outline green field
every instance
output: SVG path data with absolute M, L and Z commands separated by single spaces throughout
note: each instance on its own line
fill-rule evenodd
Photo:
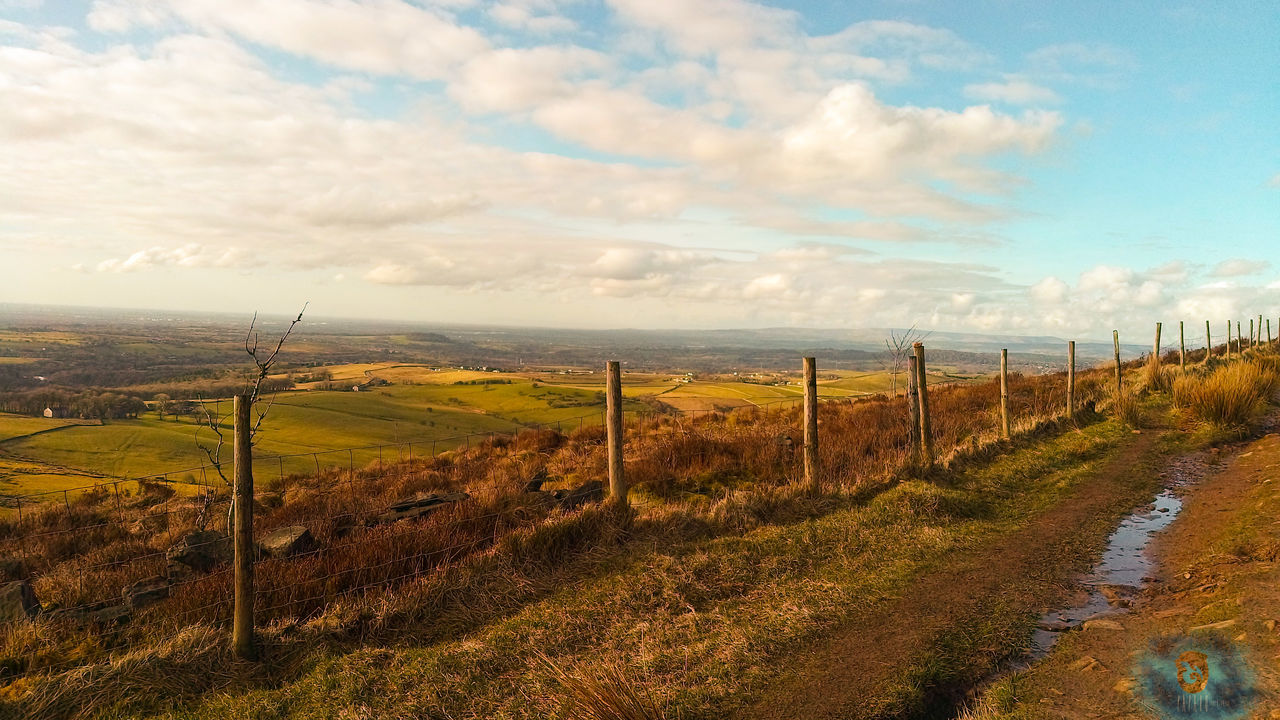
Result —
M 526 427 L 559 425 L 566 429 L 602 422 L 604 373 L 493 373 L 459 370 L 436 370 L 412 364 L 373 363 L 331 367 L 334 379 L 356 385 L 377 377 L 395 384 L 358 390 L 298 390 L 277 395 L 273 402 L 256 440 L 255 467 L 259 478 L 313 471 L 318 467 L 360 465 L 407 456 L 411 442 L 415 457 L 467 443 L 463 436 L 513 432 Z M 0 494 L 15 495 L 78 487 L 95 481 L 158 476 L 189 482 L 217 482 L 214 471 L 198 469 L 208 461 L 198 442 L 214 448 L 218 438 L 197 418 L 161 418 L 152 412 L 135 419 L 87 425 L 80 421 L 0 415 Z M 750 383 L 731 376 L 702 379 L 661 374 L 625 373 L 624 382 L 625 408 L 629 413 L 647 408 L 635 398 L 650 395 L 682 413 L 799 402 L 803 393 L 797 377 L 777 376 Z M 821 398 L 849 398 L 887 391 L 892 384 L 888 373 L 836 371 L 820 375 L 819 394 Z M 931 382 L 957 382 L 965 379 L 938 373 Z M 229 441 L 222 449 L 224 461 L 230 458 Z M 231 407 L 225 400 L 218 409 L 225 415 Z
M 526 427 L 561 424 L 565 429 L 601 422 L 602 399 L 597 391 L 544 385 L 518 376 L 508 384 L 462 385 L 394 385 L 360 391 L 296 391 L 277 395 L 256 439 L 256 467 L 259 475 L 305 472 L 327 466 L 367 465 L 381 457 L 388 460 L 407 455 L 413 442 L 415 456 L 466 444 L 465 435 L 513 432 Z M 114 420 L 101 425 L 78 425 L 71 421 L 0 415 L 0 493 L 12 495 L 63 489 L 95 482 L 94 475 L 106 479 L 169 475 L 170 480 L 215 481 L 212 470 L 196 470 L 208 461 L 197 442 L 216 447 L 217 437 L 197 420 L 146 413 L 136 420 Z M 230 443 L 223 447 L 223 458 L 230 458 Z M 643 406 L 627 402 L 627 410 L 638 410 Z M 220 410 L 226 414 L 231 403 L 222 402 Z M 5 462 L 16 469 L 5 475 Z
M 13 439 L 78 423 L 77 421 L 62 419 L 24 416 L 0 413 L 0 444 Z

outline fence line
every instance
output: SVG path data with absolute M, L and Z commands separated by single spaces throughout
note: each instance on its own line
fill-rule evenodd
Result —
M 355 522 L 376 509 L 357 485 L 358 474 L 367 490 L 376 486 L 385 492 L 390 482 L 414 478 L 413 445 L 436 444 L 487 436 L 492 444 L 502 432 L 472 433 L 446 438 L 258 457 L 259 461 L 277 463 L 282 480 L 284 459 L 312 457 L 320 476 L 319 455 L 347 454 L 346 488 L 339 477 L 331 487 L 307 487 L 311 500 L 345 496 L 351 503 L 336 513 L 306 518 L 313 527 L 332 527 L 335 539 L 342 521 L 351 520 L 351 539 L 325 543 L 287 558 L 260 559 L 252 508 L 263 499 L 255 493 L 247 401 L 236 397 L 232 471 L 235 479 L 232 498 L 213 492 L 210 485 L 200 484 L 204 492 L 175 509 L 167 498 L 161 511 L 144 508 L 133 522 L 126 518 L 119 483 L 148 480 L 182 471 L 113 480 L 80 489 L 112 489 L 116 518 L 100 518 L 69 499 L 75 488 L 18 496 L 18 526 L 9 537 L 23 553 L 33 543 L 55 542 L 78 533 L 96 535 L 148 522 L 170 524 L 171 516 L 182 524 L 199 507 L 199 527 L 217 526 L 221 506 L 235 508 L 223 534 L 185 545 L 194 551 L 231 545 L 231 565 L 175 581 L 167 569 L 157 574 L 164 579 L 164 595 L 171 599 L 199 587 L 207 601 L 167 616 L 169 622 L 216 617 L 225 621 L 230 608 L 234 649 L 244 658 L 255 657 L 255 620 L 271 618 L 290 607 L 305 614 L 312 605 L 355 593 L 392 587 L 499 543 L 500 533 L 538 521 L 537 507 L 549 514 L 554 507 L 543 494 L 525 504 L 508 504 L 495 511 L 469 515 L 451 508 L 470 507 L 452 501 L 421 516 L 442 519 L 417 523 L 417 516 L 394 519 L 376 531 L 369 516 L 362 527 Z M 606 406 L 602 411 L 564 419 L 554 424 L 599 417 L 603 420 L 610 496 L 617 503 L 639 508 L 661 506 L 665 500 L 631 502 L 624 474 L 626 445 L 621 373 L 615 360 L 608 363 Z M 52 566 L 66 583 L 75 574 L 79 603 L 55 611 L 66 618 L 113 609 L 102 600 L 82 601 L 95 595 L 85 585 L 86 575 L 117 570 L 132 579 L 172 561 L 171 549 L 82 563 L 82 553 Z M 908 464 L 925 473 L 936 463 L 924 345 L 915 342 L 910 357 L 906 399 L 913 457 Z M 772 406 L 802 404 L 803 464 L 805 483 L 817 489 L 822 472 L 818 450 L 818 402 L 853 402 L 853 397 L 818 398 L 816 358 L 805 357 L 803 395 L 735 408 L 728 412 L 769 412 Z M 64 501 L 57 521 L 69 524 L 26 534 L 18 532 L 38 517 L 22 510 L 23 500 L 61 493 Z M 255 566 L 265 562 L 292 568 L 309 561 L 329 565 L 299 581 L 256 584 Z M 999 381 L 999 437 L 1011 436 L 1006 348 L 1002 349 Z M 1068 346 L 1066 368 L 1067 398 L 1058 416 L 1072 419 L 1078 411 L 1074 340 Z M 724 417 L 722 410 L 695 410 L 666 413 L 642 409 L 626 411 L 641 421 L 664 416 Z M 354 452 L 379 450 L 378 470 L 357 474 Z M 449 538 L 459 534 L 469 539 L 427 547 L 406 543 L 406 555 L 395 538 Z M 388 447 L 408 450 L 408 460 L 388 475 L 381 452 Z M 340 565 L 346 553 L 363 548 L 382 549 L 368 564 Z M 1237 356 L 1261 344 L 1261 317 L 1247 347 L 1237 322 Z M 1148 363 L 1159 369 L 1161 354 L 1159 322 Z M 1114 332 L 1117 390 L 1123 387 L 1118 332 Z M 1185 338 L 1180 326 L 1179 365 L 1186 368 Z M 1206 363 L 1215 355 L 1207 322 Z M 1229 360 L 1232 348 L 1230 336 L 1222 351 Z M 548 427 L 550 423 L 536 423 L 523 429 L 532 430 Z M 90 524 L 78 524 L 80 516 L 95 519 Z M 603 487 L 591 499 L 603 497 Z M 483 488 L 467 486 L 473 494 Z M 309 593 L 296 598 L 294 591 Z

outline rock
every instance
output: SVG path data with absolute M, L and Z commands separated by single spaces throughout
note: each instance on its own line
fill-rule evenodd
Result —
M 123 624 L 127 622 L 131 619 L 131 610 L 128 606 L 122 605 L 117 605 L 113 606 L 108 606 L 98 610 L 88 613 L 84 618 L 90 622 L 104 625 L 119 624 Z
M 194 532 L 185 536 L 165 552 L 171 566 L 175 563 L 200 572 L 206 572 L 223 563 L 230 561 L 232 554 L 229 539 L 223 533 L 212 530 Z
M 1190 627 L 1188 631 L 1193 632 L 1212 630 L 1220 630 L 1232 628 L 1237 624 L 1237 619 L 1234 618 L 1218 622 L 1202 625 Z
M 1084 630 L 1097 630 L 1120 631 L 1124 629 L 1120 623 L 1113 620 L 1101 619 L 1087 620 L 1082 626 Z
M 149 605 L 169 597 L 169 582 L 167 578 L 158 576 L 138 581 L 123 589 L 122 594 L 125 603 L 129 608 L 136 609 Z
M 1114 691 L 1125 694 L 1132 694 L 1138 686 L 1137 681 L 1131 678 L 1123 678 L 1116 683 L 1113 687 Z
M 1158 619 L 1164 619 L 1172 617 L 1192 615 L 1195 613 L 1191 607 L 1177 607 L 1164 610 L 1157 611 L 1153 613 L 1153 616 Z
M 29 582 L 22 580 L 7 583 L 0 587 L 0 623 L 10 623 L 35 617 L 40 611 L 40 605 Z
M 545 475 L 538 475 L 529 480 L 524 487 L 523 492 L 526 493 L 536 493 L 542 491 L 542 485 L 546 482 L 547 478 Z
M 400 499 L 391 505 L 387 511 L 375 516 L 368 521 L 368 525 L 377 525 L 424 517 L 431 514 L 448 505 L 467 500 L 470 496 L 464 492 L 455 492 L 442 494 L 419 492 L 412 496 Z
M 1088 671 L 1105 670 L 1105 666 L 1096 658 L 1091 656 L 1083 656 L 1070 664 L 1070 669 L 1081 671 Z
M 1277 621 L 1273 619 L 1269 619 L 1263 623 L 1263 627 L 1265 628 L 1267 632 L 1275 632 L 1277 625 Z
M 1037 627 L 1042 630 L 1055 633 L 1068 631 L 1072 627 L 1067 623 L 1060 620 L 1043 621 L 1043 620 L 1037 623 Z
M 1100 593 L 1112 607 L 1123 608 L 1128 608 L 1131 604 L 1131 600 L 1127 595 L 1129 589 L 1110 585 L 1099 585 L 1098 589 Z
M 571 510 L 588 503 L 599 502 L 603 500 L 603 484 L 599 481 L 589 481 L 571 490 L 556 490 L 551 493 L 562 509 Z
M 313 550 L 317 546 L 314 537 L 306 527 L 298 525 L 278 528 L 266 534 L 258 544 L 259 550 L 265 556 L 275 558 L 283 558 Z

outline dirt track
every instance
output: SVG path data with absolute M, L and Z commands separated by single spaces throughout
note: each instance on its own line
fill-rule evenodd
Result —
M 1156 582 L 1130 611 L 1113 617 L 1120 630 L 1092 630 L 1074 633 L 1053 654 L 1019 678 L 1016 708 L 1002 708 L 1022 718 L 1175 717 L 1280 718 L 1280 634 L 1275 621 L 1280 618 L 1280 512 L 1280 436 L 1272 434 L 1230 452 L 1224 468 L 1187 492 L 1182 514 L 1156 542 L 1155 553 L 1159 566 Z M 1203 648 L 1213 646 L 1231 648 L 1246 669 L 1241 703 L 1213 708 L 1223 695 L 1205 692 L 1196 696 L 1212 707 L 1180 716 L 1170 703 L 1187 700 L 1177 690 L 1166 696 L 1152 690 L 1150 663 L 1161 660 L 1172 669 L 1173 663 L 1157 654 L 1162 646 Z M 1231 668 L 1209 665 L 1209 690 L 1227 677 Z M 1003 717 L 1005 712 L 987 711 L 981 718 Z
M 1069 498 L 995 543 L 944 561 L 942 569 L 921 579 L 907 596 L 870 608 L 825 639 L 782 663 L 788 669 L 759 695 L 759 700 L 739 715 L 744 720 L 819 719 L 946 715 L 957 699 L 944 688 L 933 688 L 922 704 L 908 700 L 906 705 L 887 700 L 884 690 L 949 634 L 978 626 L 996 604 L 1034 616 L 1068 595 L 1074 577 L 1089 565 L 1118 517 L 1150 498 L 1158 432 L 1148 431 L 1132 437 L 1113 457 L 1075 487 Z M 1006 651 L 993 646 L 983 663 L 975 663 L 974 672 L 980 674 Z

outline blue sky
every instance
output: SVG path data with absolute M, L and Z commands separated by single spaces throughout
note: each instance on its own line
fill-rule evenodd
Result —
M 1270 3 L 782 2 L 639 0 L 211 0 L 58 2 L 0 0 L 0 282 L 0 301 L 285 313 L 305 300 L 321 315 L 583 327 L 922 326 L 956 330 L 1105 337 L 1113 327 L 1144 334 L 1152 322 L 1280 315 L 1280 134 L 1280 10 Z

